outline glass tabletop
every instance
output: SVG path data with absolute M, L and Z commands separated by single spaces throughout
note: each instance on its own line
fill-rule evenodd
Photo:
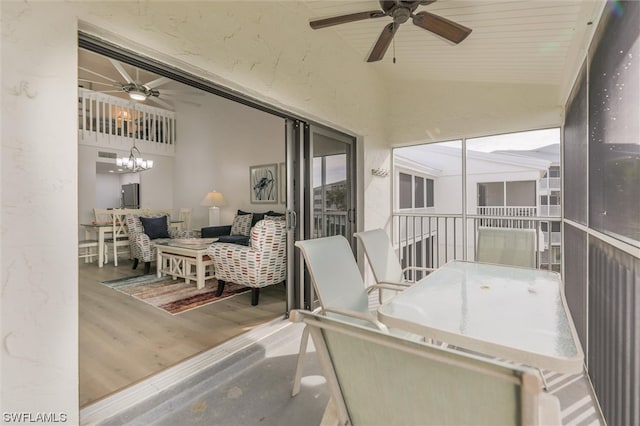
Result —
M 574 361 L 581 366 L 583 355 L 564 297 L 560 275 L 550 271 L 469 262 L 453 261 L 433 272 L 418 283 L 379 307 L 378 312 L 381 321 L 391 327 L 404 328 L 424 336 L 498 356 L 516 356 L 514 360 L 522 362 L 543 357 Z
M 218 240 L 217 238 L 184 238 L 182 239 L 173 239 L 161 242 L 155 243 L 158 245 L 196 250 L 202 250 L 208 248 L 210 244 Z

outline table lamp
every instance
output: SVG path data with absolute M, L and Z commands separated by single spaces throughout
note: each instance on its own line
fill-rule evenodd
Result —
M 209 226 L 219 226 L 220 222 L 220 211 L 219 206 L 225 205 L 225 202 L 223 194 L 214 190 L 214 191 L 208 193 L 204 198 L 200 204 L 204 206 L 209 206 Z

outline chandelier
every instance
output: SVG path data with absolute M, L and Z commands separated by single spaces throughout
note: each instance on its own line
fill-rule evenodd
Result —
M 118 167 L 122 167 L 126 169 L 130 172 L 139 172 L 147 170 L 153 168 L 153 160 L 144 160 L 134 142 L 133 147 L 131 148 L 129 157 L 122 157 L 116 159 L 116 164 Z

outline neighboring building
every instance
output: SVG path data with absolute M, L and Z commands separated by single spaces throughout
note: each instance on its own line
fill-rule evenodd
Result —
M 560 152 L 558 143 L 527 151 L 504 151 L 482 152 L 468 149 L 466 157 L 466 208 L 468 235 L 474 235 L 475 226 L 536 228 L 539 232 L 539 262 L 542 268 L 547 267 L 560 272 L 561 251 L 560 222 Z M 396 229 L 406 249 L 404 255 L 415 259 L 418 266 L 433 266 L 454 258 L 461 258 L 463 250 L 461 213 L 463 213 L 462 158 L 461 143 L 449 142 L 396 149 L 394 157 L 394 210 L 401 214 L 430 214 L 419 222 L 411 221 L 398 225 Z M 472 254 L 475 246 L 475 238 L 468 238 L 466 248 Z M 522 219 L 529 217 L 550 217 L 548 221 Z M 478 216 L 492 216 L 484 220 Z

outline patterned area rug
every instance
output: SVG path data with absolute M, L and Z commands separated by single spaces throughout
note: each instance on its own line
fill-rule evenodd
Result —
M 216 298 L 217 283 L 215 279 L 206 280 L 204 289 L 197 289 L 195 282 L 185 283 L 184 279 L 174 280 L 167 276 L 158 279 L 155 274 L 145 275 L 111 280 L 102 282 L 102 284 L 121 292 L 174 315 L 232 297 L 238 294 L 249 292 L 251 288 L 232 283 L 227 283 L 221 296 Z

